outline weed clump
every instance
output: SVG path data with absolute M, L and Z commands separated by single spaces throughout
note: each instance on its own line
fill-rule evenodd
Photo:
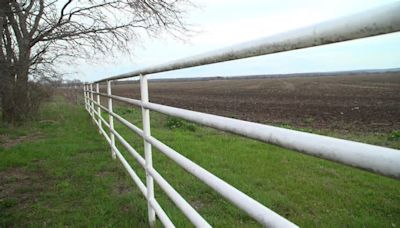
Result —
M 196 128 L 194 124 L 190 123 L 179 118 L 173 117 L 168 117 L 165 124 L 165 127 L 172 130 L 175 129 L 181 129 L 193 132 L 197 131 L 196 130 Z
M 135 112 L 136 111 L 132 108 L 121 107 L 117 107 L 116 109 L 115 107 L 115 112 L 121 114 L 119 115 L 134 114 Z
M 391 141 L 400 141 L 400 130 L 398 131 L 394 131 L 389 135 L 388 140 Z

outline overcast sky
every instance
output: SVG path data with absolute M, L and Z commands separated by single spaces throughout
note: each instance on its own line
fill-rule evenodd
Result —
M 189 11 L 188 16 L 188 22 L 195 25 L 196 34 L 183 41 L 171 38 L 164 35 L 158 39 L 151 39 L 144 37 L 139 45 L 134 45 L 133 56 L 118 55 L 112 58 L 105 58 L 105 63 L 84 63 L 74 66 L 75 73 L 68 78 L 78 78 L 84 81 L 91 81 L 131 71 L 145 67 L 199 54 L 243 42 L 310 25 L 327 20 L 340 17 L 382 5 L 390 4 L 399 0 L 337 0 L 333 1 L 305 0 L 192 0 L 198 7 Z M 335 71 L 363 69 L 400 68 L 400 32 L 387 35 L 323 46 L 230 62 L 152 75 L 151 78 L 166 77 L 187 77 L 220 76 L 308 72 Z

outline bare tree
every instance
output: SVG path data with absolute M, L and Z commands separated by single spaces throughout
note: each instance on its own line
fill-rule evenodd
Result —
M 100 54 L 104 54 L 114 50 L 128 51 L 126 47 L 128 41 L 135 39 L 144 31 L 151 35 L 156 35 L 163 31 L 167 31 L 174 35 L 178 35 L 187 30 L 187 26 L 182 21 L 187 6 L 191 6 L 187 0 L 42 0 L 0 0 L 0 80 L 2 117 L 5 122 L 13 122 L 24 120 L 29 112 L 29 80 L 38 77 L 52 77 L 58 75 L 53 65 L 59 61 L 64 61 L 77 58 L 88 58 Z

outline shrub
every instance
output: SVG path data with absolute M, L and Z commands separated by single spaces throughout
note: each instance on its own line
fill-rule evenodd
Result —
M 30 116 L 33 116 L 37 114 L 40 106 L 43 102 L 51 97 L 53 93 L 53 87 L 52 89 L 49 85 L 39 84 L 41 83 L 30 82 L 28 85 L 28 107 L 27 111 Z

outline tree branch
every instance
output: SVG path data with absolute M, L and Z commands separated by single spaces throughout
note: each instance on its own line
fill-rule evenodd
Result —
M 42 18 L 44 11 L 44 0 L 39 0 L 39 11 L 35 18 L 34 23 L 31 30 L 29 34 L 29 39 L 31 40 L 35 32 L 38 30 L 39 24 Z M 35 0 L 31 0 L 32 2 Z
M 56 28 L 62 24 L 61 22 L 65 15 L 64 16 L 64 11 L 73 0 L 68 0 L 67 3 L 65 3 L 61 10 L 60 16 L 56 24 L 49 29 L 50 30 L 45 31 L 40 35 L 39 35 L 31 40 L 30 45 L 31 47 L 34 46 L 34 45 L 45 37 L 51 34 Z M 33 37 L 33 34 L 32 35 Z
M 12 11 L 11 7 L 7 4 L 7 13 L 6 13 L 8 21 L 12 28 L 17 41 L 19 47 L 22 48 L 23 40 L 22 34 L 17 22 Z
M 18 3 L 14 0 L 12 0 L 11 3 L 15 10 L 14 12 L 17 14 L 19 18 L 18 19 L 19 26 L 21 33 L 21 35 L 24 37 L 22 38 L 28 37 L 28 32 L 26 22 L 27 24 L 26 16 L 23 12 L 23 11 L 20 7 Z
M 4 46 L 3 42 L 4 28 L 4 16 L 3 18 L 0 14 L 0 58 L 1 64 L 2 62 L 3 64 L 5 60 L 6 62 L 4 50 L 3 49 L 3 44 Z M 5 66 L 2 66 L 2 63 L 1 65 L 1 67 L 3 67 Z
M 7 61 L 10 63 L 14 63 L 18 61 L 17 57 L 16 56 L 14 48 L 13 50 L 12 39 L 11 34 L 8 28 L 9 27 L 5 27 L 4 33 L 6 40 L 5 44 Z

